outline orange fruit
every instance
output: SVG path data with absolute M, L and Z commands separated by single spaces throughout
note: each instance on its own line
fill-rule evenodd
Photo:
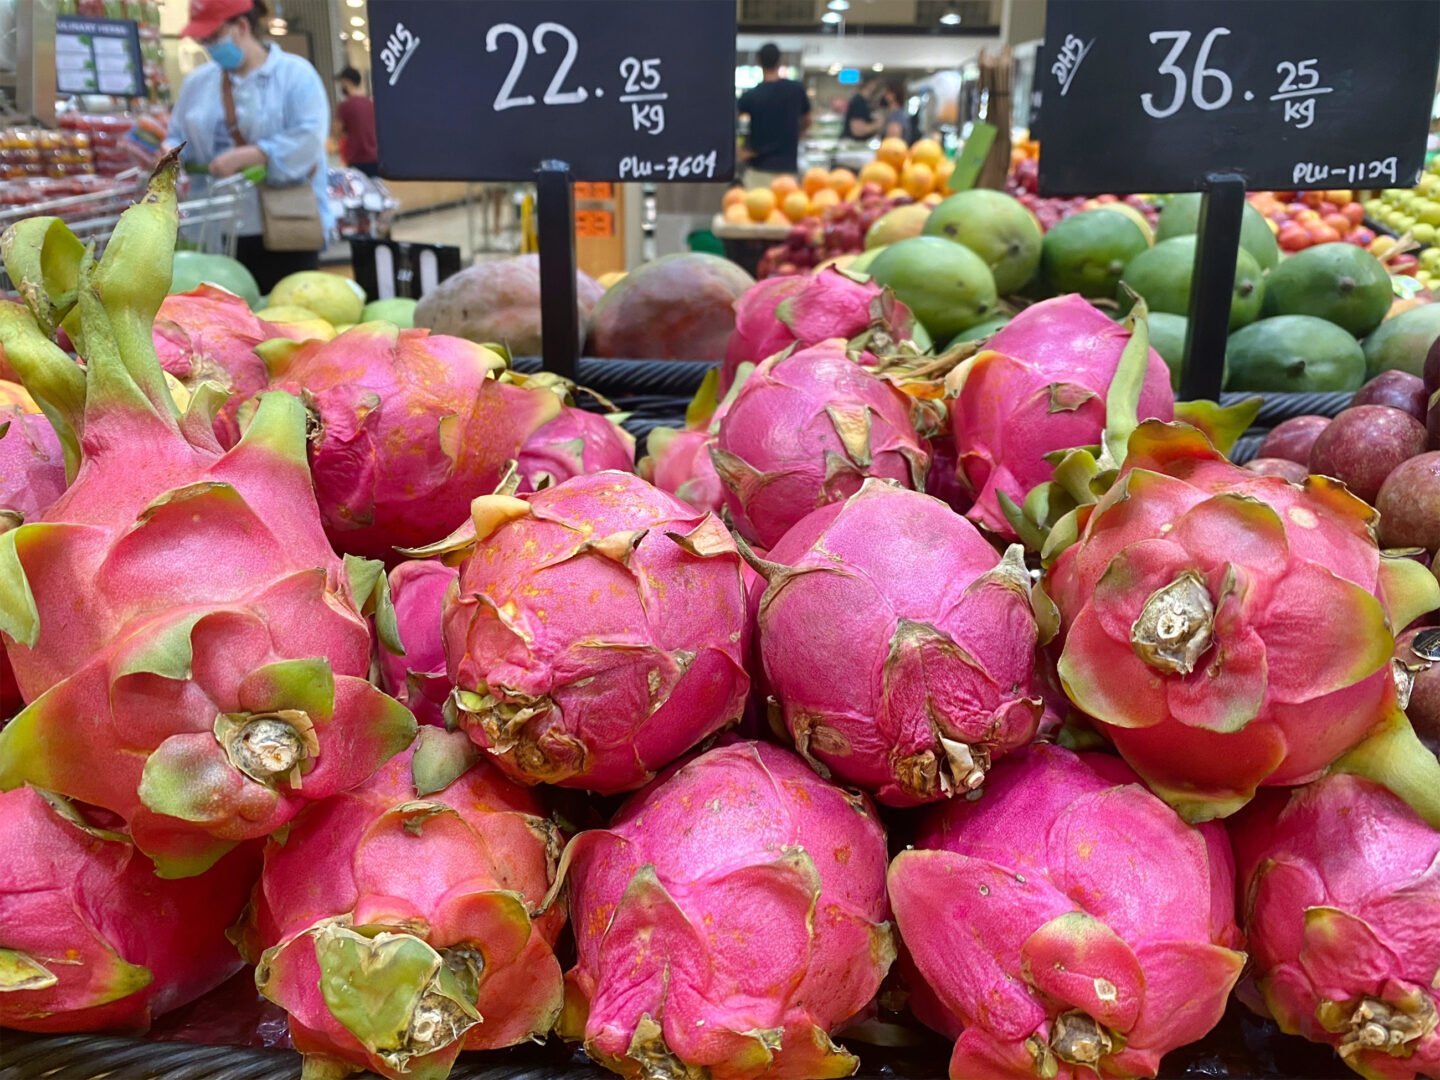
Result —
M 901 176 L 901 186 L 906 193 L 918 200 L 930 193 L 934 185 L 934 175 L 932 169 L 926 164 L 913 162 L 907 165 Z
M 813 195 L 818 191 L 829 186 L 830 172 L 824 168 L 816 166 L 807 170 L 803 177 L 802 188 L 807 195 Z
M 943 149 L 939 143 L 932 139 L 922 138 L 911 145 L 909 152 L 911 161 L 926 165 L 933 169 L 943 158 Z
M 909 156 L 909 148 L 903 139 L 896 137 L 891 137 L 883 140 L 876 153 L 876 159 L 890 165 L 898 172 L 905 164 Z
M 774 226 L 788 226 L 792 224 L 791 220 L 783 213 L 778 209 L 774 209 L 763 224 Z
M 831 171 L 829 175 L 829 188 L 839 195 L 847 193 L 856 183 L 856 175 L 847 168 L 840 167 Z
M 723 208 L 723 220 L 729 224 L 750 224 L 751 220 L 743 201 L 733 203 Z
M 883 161 L 875 160 L 867 164 L 861 169 L 859 177 L 861 183 L 875 183 L 885 192 L 892 190 L 898 184 L 898 174 L 896 168 Z
M 782 202 L 787 195 L 799 190 L 799 183 L 793 175 L 786 174 L 774 177 L 770 185 L 771 189 Z
M 948 184 L 955 168 L 954 161 L 946 159 L 938 163 L 934 168 L 935 176 L 935 189 L 944 194 L 952 194 Z
M 789 193 L 784 198 L 781 205 L 781 210 L 788 219 L 793 222 L 798 222 L 810 213 L 810 200 L 803 191 L 797 190 Z
M 733 187 L 726 190 L 722 198 L 722 208 L 728 208 L 732 206 L 744 204 L 746 193 L 745 189 L 741 187 Z
M 840 201 L 840 196 L 837 191 L 832 188 L 829 188 L 815 193 L 811 200 L 811 204 L 814 209 L 818 210 L 828 206 L 837 205 Z
M 943 200 L 944 196 L 938 191 L 932 191 L 920 200 L 923 205 L 933 207 L 938 205 Z
M 757 222 L 765 222 L 776 209 L 777 200 L 774 192 L 767 188 L 756 188 L 745 192 L 745 207 L 752 221 Z

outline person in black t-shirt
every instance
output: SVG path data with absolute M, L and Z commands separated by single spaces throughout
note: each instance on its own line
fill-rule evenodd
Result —
M 844 137 L 858 141 L 865 141 L 879 131 L 884 122 L 884 119 L 875 119 L 872 99 L 878 85 L 878 79 L 871 78 L 865 80 L 849 101 L 844 116 L 842 130 Z
M 780 50 L 774 43 L 767 43 L 758 50 L 757 58 L 762 70 L 762 82 L 741 95 L 737 107 L 739 114 L 749 115 L 749 132 L 740 155 L 746 166 L 745 183 L 747 187 L 765 186 L 777 175 L 798 172 L 798 148 L 800 137 L 810 124 L 810 103 L 804 87 L 797 81 L 780 78 L 779 74 Z

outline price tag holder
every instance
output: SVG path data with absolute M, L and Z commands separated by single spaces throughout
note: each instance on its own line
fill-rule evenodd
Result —
M 1044 103 L 1038 185 L 1045 195 L 1194 191 L 1216 172 L 1239 175 L 1249 190 L 1411 186 L 1421 170 L 1440 49 L 1440 0 L 1142 0 L 1048 0 L 1044 53 L 1035 77 Z
M 735 164 L 735 58 L 736 4 L 731 0 L 370 0 L 371 51 L 381 176 L 393 179 L 530 181 L 542 159 L 564 160 L 574 178 L 584 181 L 714 181 L 731 179 Z

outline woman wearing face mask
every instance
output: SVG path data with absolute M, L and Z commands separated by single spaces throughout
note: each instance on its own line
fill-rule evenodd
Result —
M 195 69 L 183 83 L 173 108 L 167 146 L 184 144 L 182 155 L 190 171 L 206 171 L 217 180 L 243 172 L 270 188 L 291 189 L 304 183 L 314 190 L 320 223 L 327 236 L 334 226 L 326 195 L 325 139 L 330 127 L 330 105 L 321 77 L 308 60 L 283 51 L 262 35 L 266 11 L 264 0 L 190 0 L 190 20 L 182 33 L 202 44 L 213 62 Z M 318 268 L 321 243 L 317 241 L 313 250 L 274 250 L 267 248 L 260 190 L 251 190 L 240 217 L 236 256 L 253 272 L 262 293 L 268 293 L 277 280 L 295 271 Z M 277 232 L 271 236 L 275 247 L 294 247 L 294 240 L 281 241 Z

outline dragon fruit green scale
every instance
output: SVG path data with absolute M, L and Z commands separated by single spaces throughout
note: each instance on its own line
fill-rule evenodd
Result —
M 832 1042 L 829 1035 L 870 1002 L 895 957 L 884 893 L 885 835 L 869 800 L 827 783 L 789 751 L 764 743 L 738 741 L 715 748 L 674 767 L 623 806 L 608 828 L 581 833 L 568 845 L 561 866 L 577 942 L 577 965 L 567 974 L 566 1006 L 558 1028 L 562 1036 L 583 1040 L 588 1056 L 623 1076 L 648 1080 L 749 1080 L 814 1080 L 851 1075 L 857 1058 Z
M 740 718 L 750 685 L 744 666 L 749 626 L 740 555 L 728 531 L 713 514 L 703 513 L 631 474 L 609 471 L 579 476 L 520 498 L 500 494 L 477 499 L 472 507 L 471 554 L 462 567 L 457 593 L 448 594 L 443 623 L 448 669 L 456 689 L 450 706 L 452 718 L 514 778 L 610 793 L 637 788 L 694 744 Z

